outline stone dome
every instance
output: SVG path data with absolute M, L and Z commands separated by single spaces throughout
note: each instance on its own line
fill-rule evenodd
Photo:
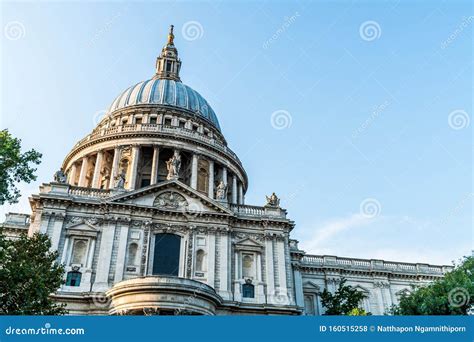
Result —
M 147 80 L 130 87 L 117 96 L 108 110 L 109 114 L 117 110 L 137 105 L 157 105 L 177 107 L 179 109 L 188 111 L 206 120 L 220 131 L 220 126 L 216 114 L 206 100 L 195 90 L 179 81 L 171 79 L 161 79 L 156 78 Z

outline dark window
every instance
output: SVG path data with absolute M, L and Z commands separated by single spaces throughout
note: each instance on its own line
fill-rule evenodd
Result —
M 254 286 L 251 284 L 243 284 L 242 287 L 242 294 L 244 298 L 254 298 Z
M 67 273 L 66 285 L 69 286 L 80 286 L 81 279 L 82 275 L 80 272 L 74 271 L 72 271 Z
M 171 64 L 172 66 L 171 62 L 167 62 L 166 67 L 166 71 L 171 71 Z
M 156 117 L 152 117 L 149 119 L 149 123 L 152 124 L 156 124 L 157 122 L 157 118 Z
M 145 187 L 149 185 L 150 185 L 151 181 L 150 179 L 142 179 L 141 182 L 141 187 Z
M 136 118 L 135 121 L 136 124 L 141 124 L 142 123 L 142 119 L 140 118 Z
M 155 237 L 154 260 L 153 261 L 153 275 L 167 275 L 178 276 L 179 268 L 180 244 L 181 237 L 174 234 L 168 234 L 165 233 L 161 234 L 156 234 Z
M 184 121 L 180 121 L 179 123 L 179 127 L 181 128 L 185 128 L 185 122 Z
M 170 118 L 166 118 L 164 122 L 164 125 L 167 126 L 171 126 L 172 120 Z

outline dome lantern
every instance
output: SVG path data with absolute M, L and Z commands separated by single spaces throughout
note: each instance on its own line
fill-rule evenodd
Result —
M 178 52 L 174 44 L 174 35 L 173 31 L 174 27 L 172 24 L 169 31 L 167 44 L 163 48 L 161 52 L 160 56 L 157 57 L 156 64 L 156 71 L 154 79 L 167 79 L 176 81 L 180 82 L 179 72 L 181 65 L 181 61 L 178 57 Z

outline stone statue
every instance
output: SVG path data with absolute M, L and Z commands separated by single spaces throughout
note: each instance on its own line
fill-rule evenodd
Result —
M 67 179 L 66 175 L 63 170 L 63 168 L 60 168 L 59 170 L 55 172 L 54 177 L 53 175 L 54 182 L 61 183 L 67 183 Z
M 106 189 L 110 178 L 110 171 L 109 169 L 104 167 L 101 172 L 101 189 Z
M 274 191 L 271 196 L 266 196 L 267 204 L 265 205 L 275 207 L 279 207 L 280 203 L 280 200 L 275 193 Z
M 227 187 L 224 181 L 220 181 L 216 189 L 216 199 L 219 200 L 225 200 L 227 196 Z
M 176 181 L 179 177 L 179 173 L 181 165 L 181 157 L 179 153 L 179 151 L 175 150 L 173 155 L 166 163 L 168 172 L 167 179 L 168 180 L 175 179 Z
M 125 183 L 125 178 L 126 174 L 124 169 L 122 169 L 119 175 L 116 176 L 115 181 L 115 188 L 122 189 L 124 189 Z

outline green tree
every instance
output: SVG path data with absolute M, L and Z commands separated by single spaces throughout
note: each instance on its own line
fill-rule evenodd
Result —
M 398 306 L 394 306 L 387 313 L 397 315 L 467 315 L 469 311 L 474 305 L 474 257 L 466 257 L 451 271 L 445 274 L 445 276 L 425 286 L 412 286 L 413 290 L 411 293 L 402 295 Z
M 5 315 L 59 315 L 67 313 L 63 305 L 55 303 L 50 295 L 56 291 L 63 282 L 64 267 L 57 263 L 58 251 L 50 251 L 51 243 L 48 237 L 43 234 L 36 233 L 30 238 L 25 233 L 15 240 L 7 239 L 0 231 L 0 314 Z
M 326 310 L 324 315 L 356 315 L 361 316 L 371 314 L 366 312 L 360 306 L 361 301 L 367 296 L 364 293 L 349 285 L 345 285 L 347 280 L 343 278 L 334 294 L 325 289 L 321 295 L 321 301 L 322 305 Z
M 16 184 L 22 181 L 28 183 L 37 179 L 35 173 L 36 169 L 29 164 L 38 165 L 42 155 L 33 149 L 23 153 L 21 153 L 21 140 L 13 137 L 6 129 L 0 131 L 0 206 L 7 202 L 11 204 L 18 202 L 18 198 L 20 197 L 20 193 Z

